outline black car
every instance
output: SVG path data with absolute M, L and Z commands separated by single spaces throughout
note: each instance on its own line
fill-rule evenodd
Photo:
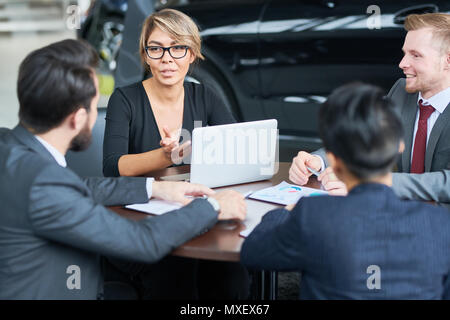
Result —
M 193 18 L 200 28 L 202 37 L 203 53 L 207 59 L 193 68 L 187 80 L 207 83 L 217 90 L 240 121 L 277 118 L 280 131 L 281 160 L 290 161 L 299 149 L 312 150 L 321 146 L 317 126 L 317 115 L 320 104 L 334 88 L 345 83 L 358 80 L 378 85 L 388 91 L 395 81 L 403 75 L 398 66 L 402 56 L 402 48 L 404 36 L 403 21 L 409 13 L 450 12 L 449 0 L 436 0 L 431 3 L 415 0 L 401 1 L 333 0 L 198 0 L 158 1 L 138 0 L 128 2 L 122 45 L 115 74 L 116 86 L 122 86 L 141 80 L 146 76 L 139 60 L 138 47 L 140 28 L 144 18 L 154 10 L 170 7 L 184 12 Z

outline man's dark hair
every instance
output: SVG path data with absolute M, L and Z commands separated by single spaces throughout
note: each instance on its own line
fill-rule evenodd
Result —
M 372 85 L 360 83 L 352 83 L 340 87 L 334 90 L 326 101 L 321 107 L 319 114 L 319 130 L 326 150 L 332 153 L 343 161 L 352 174 L 361 179 L 367 179 L 373 176 L 384 174 L 390 171 L 399 153 L 399 145 L 403 135 L 403 129 L 401 121 L 391 101 L 385 97 L 381 89 Z
M 69 39 L 54 43 L 34 51 L 29 54 L 20 65 L 17 86 L 18 99 L 20 104 L 19 115 L 20 123 L 35 133 L 44 133 L 60 125 L 67 116 L 81 108 L 85 108 L 89 113 L 91 100 L 96 94 L 94 79 L 94 69 L 98 63 L 98 56 L 91 46 L 84 41 Z

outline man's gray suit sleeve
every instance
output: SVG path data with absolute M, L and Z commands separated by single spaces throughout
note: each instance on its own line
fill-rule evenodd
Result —
M 324 163 L 324 167 L 320 169 L 323 170 L 329 166 L 329 164 L 326 156 L 326 152 L 324 148 L 321 148 L 311 153 L 314 155 L 320 156 Z
M 124 218 L 110 211 L 93 200 L 87 192 L 86 186 L 76 175 L 65 169 L 58 166 L 49 166 L 40 172 L 34 181 L 30 191 L 29 216 L 29 222 L 34 233 L 41 237 L 88 251 L 108 256 L 149 263 L 154 263 L 188 240 L 214 225 L 217 220 L 217 214 L 206 200 L 199 199 L 180 209 L 155 217 L 149 217 L 138 222 Z M 114 192 L 120 193 L 118 189 Z
M 84 178 L 83 180 L 91 191 L 93 199 L 97 202 L 106 206 L 110 206 L 135 203 L 141 203 L 149 201 L 146 189 L 146 178 L 140 177 L 117 177 L 113 178 L 93 177 L 91 178 Z
M 421 200 L 424 201 L 433 201 L 446 203 L 450 203 L 450 170 L 442 170 L 442 171 L 422 173 L 423 174 L 397 173 L 393 173 L 393 189 L 400 198 Z

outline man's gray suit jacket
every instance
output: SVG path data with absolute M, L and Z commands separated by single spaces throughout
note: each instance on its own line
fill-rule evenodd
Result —
M 398 172 L 393 174 L 393 189 L 399 197 L 408 199 L 427 200 L 431 200 L 443 203 L 446 207 L 450 208 L 450 109 L 449 104 L 445 110 L 438 118 L 431 131 L 427 146 L 425 158 L 425 173 L 421 174 L 410 174 L 411 156 L 414 131 L 414 126 L 418 105 L 418 93 L 407 93 L 405 89 L 405 79 L 403 78 L 397 81 L 391 89 L 388 95 L 397 107 L 404 127 L 404 134 L 405 150 L 401 155 L 397 163 L 397 168 Z M 321 156 L 324 160 L 326 165 L 328 165 L 325 154 L 324 149 L 320 149 L 313 153 Z
M 393 174 L 393 188 L 397 195 L 403 198 L 426 200 L 431 200 L 450 203 L 450 108 L 448 104 L 446 109 L 438 118 L 432 129 L 428 140 L 425 157 L 425 174 L 410 174 L 411 157 L 415 120 L 418 107 L 418 93 L 407 93 L 405 89 L 405 79 L 399 79 L 393 86 L 388 95 L 400 109 L 400 113 L 405 131 L 404 139 L 405 143 L 405 149 L 397 165 L 399 173 Z
M 217 220 L 217 215 L 210 204 L 201 198 L 180 209 L 158 217 L 149 217 L 139 222 L 126 219 L 108 210 L 103 206 L 143 202 L 148 201 L 144 178 L 99 178 L 83 180 L 69 169 L 59 166 L 49 152 L 21 125 L 11 130 L 0 130 L 0 299 L 97 299 L 102 292 L 103 284 L 98 254 L 147 263 L 154 263 L 191 238 L 213 226 Z

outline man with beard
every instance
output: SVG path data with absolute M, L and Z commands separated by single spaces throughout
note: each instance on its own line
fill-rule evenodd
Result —
M 99 255 L 154 264 L 178 246 L 215 224 L 218 219 L 244 219 L 246 210 L 243 196 L 233 191 L 217 193 L 203 186 L 185 183 L 169 182 L 156 182 L 151 178 L 91 178 L 83 180 L 66 167 L 65 155 L 68 150 L 82 150 L 88 147 L 97 115 L 98 85 L 94 70 L 98 59 L 94 50 L 87 44 L 74 40 L 64 40 L 34 51 L 27 56 L 20 66 L 17 87 L 20 106 L 19 115 L 20 123 L 12 130 L 0 129 L 0 233 L 0 299 L 94 299 L 102 297 L 103 285 L 99 260 Z M 130 203 L 147 202 L 150 197 L 181 202 L 187 206 L 161 216 L 149 218 L 137 222 L 126 219 L 106 209 L 104 205 L 118 205 Z M 187 199 L 185 195 L 198 196 L 210 196 L 205 199 Z
M 406 77 L 398 80 L 393 86 L 388 95 L 399 109 L 405 129 L 405 150 L 397 163 L 397 173 L 393 173 L 393 188 L 397 195 L 405 199 L 431 200 L 450 205 L 450 66 L 450 13 L 432 13 L 431 14 L 411 15 L 406 18 L 404 25 L 407 32 L 403 47 L 404 56 L 399 65 Z M 322 171 L 319 179 L 327 190 L 332 194 L 343 195 L 348 194 L 345 184 L 337 179 L 332 169 L 327 163 L 324 150 L 320 149 L 312 154 L 302 151 L 293 159 L 293 163 L 290 169 L 290 180 L 301 185 L 305 184 L 311 174 L 307 167 Z

